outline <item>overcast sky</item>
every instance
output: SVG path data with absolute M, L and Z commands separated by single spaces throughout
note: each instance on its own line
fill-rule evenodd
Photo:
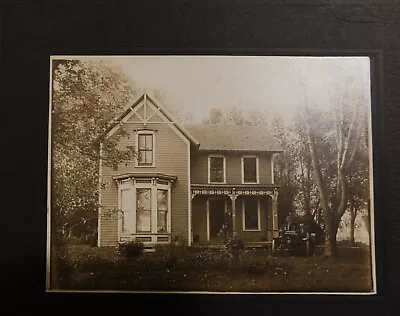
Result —
M 309 104 L 328 109 L 330 105 L 335 89 L 343 90 L 343 86 L 347 84 L 346 77 L 354 78 L 353 84 L 357 92 L 362 94 L 366 107 L 370 104 L 369 89 L 369 57 L 316 57 L 230 56 L 121 56 L 107 58 L 108 62 L 121 68 L 131 78 L 137 88 L 148 91 L 159 90 L 163 91 L 164 102 L 172 107 L 184 109 L 191 112 L 195 122 L 201 122 L 203 118 L 208 116 L 211 107 L 227 108 L 236 106 L 247 109 L 258 108 L 270 115 L 281 115 L 286 121 L 290 121 L 296 108 L 303 103 L 305 99 L 304 94 L 307 90 Z M 304 83 L 306 88 L 300 84 Z

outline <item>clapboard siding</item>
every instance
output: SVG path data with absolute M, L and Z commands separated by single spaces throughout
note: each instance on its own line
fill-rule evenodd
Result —
M 171 193 L 171 231 L 173 240 L 178 236 L 186 242 L 188 241 L 188 209 L 189 193 L 188 156 L 189 146 L 171 127 L 166 124 L 159 123 L 147 124 L 147 128 L 154 130 L 155 140 L 155 167 L 136 167 L 134 159 L 129 165 L 120 164 L 117 171 L 103 164 L 102 180 L 106 182 L 106 186 L 101 195 L 102 199 L 101 203 L 103 211 L 118 208 L 118 190 L 117 185 L 112 179 L 113 175 L 129 172 L 138 172 L 161 173 L 176 176 L 177 180 L 173 183 Z M 118 224 L 117 217 L 107 218 L 102 214 L 100 222 L 100 245 L 103 246 L 116 244 L 118 240 Z M 119 140 L 118 147 L 122 149 L 132 145 L 136 148 L 136 139 L 135 130 L 143 128 L 143 124 L 133 122 L 138 118 L 134 115 L 122 127 L 127 134 Z
M 191 182 L 198 184 L 208 184 L 208 159 L 209 153 L 198 152 L 198 153 L 192 155 L 191 162 Z M 241 160 L 242 156 L 248 154 L 230 153 L 225 153 L 224 155 L 226 158 L 226 184 L 238 184 L 242 183 L 242 171 Z M 260 184 L 272 184 L 271 161 L 271 153 L 263 153 L 257 155 L 259 158 L 259 178 Z

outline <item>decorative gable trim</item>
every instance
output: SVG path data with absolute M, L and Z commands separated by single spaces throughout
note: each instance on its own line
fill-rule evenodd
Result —
M 179 124 L 173 116 L 160 102 L 156 102 L 154 97 L 150 96 L 146 92 L 135 101 L 128 103 L 124 108 L 121 115 L 117 118 L 113 120 L 114 122 L 106 133 L 105 140 L 112 136 L 116 131 L 134 115 L 137 117 L 139 123 L 142 123 L 146 128 L 146 125 L 155 123 L 162 124 L 166 124 L 179 136 L 186 141 L 189 141 L 198 147 L 200 144 L 183 126 Z M 144 115 L 143 117 L 136 112 L 143 107 L 144 111 Z M 162 119 L 158 121 L 151 120 L 156 114 Z M 149 106 L 153 112 L 151 115 L 147 116 L 147 110 Z

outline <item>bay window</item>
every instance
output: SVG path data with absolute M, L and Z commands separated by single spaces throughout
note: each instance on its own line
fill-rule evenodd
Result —
M 140 189 L 136 189 L 136 232 L 151 232 L 151 189 L 142 188 Z
M 119 224 L 119 240 L 125 240 L 146 237 L 148 241 L 155 242 L 162 240 L 168 242 L 169 238 L 165 239 L 164 237 L 160 239 L 160 235 L 165 236 L 170 233 L 170 218 L 171 214 L 170 210 L 171 182 L 163 181 L 159 181 L 156 179 L 137 180 L 129 179 L 124 181 L 119 182 L 119 207 L 120 211 Z
M 168 191 L 166 190 L 158 189 L 157 192 L 157 232 L 167 232 L 167 224 L 168 204 Z

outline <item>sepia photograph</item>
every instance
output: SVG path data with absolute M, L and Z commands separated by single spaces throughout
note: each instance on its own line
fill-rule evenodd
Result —
M 50 56 L 47 240 L 47 292 L 213 293 L 310 294 L 372 295 L 377 293 L 375 264 L 373 150 L 371 107 L 371 62 L 367 56 L 256 56 L 206 55 Z

